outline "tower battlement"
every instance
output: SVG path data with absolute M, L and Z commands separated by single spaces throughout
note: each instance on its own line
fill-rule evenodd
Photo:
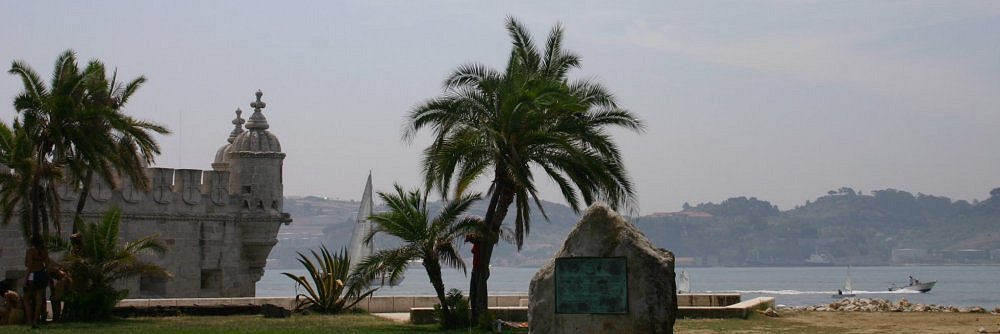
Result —
M 276 237 L 280 226 L 291 222 L 289 214 L 283 212 L 282 164 L 285 157 L 276 136 L 268 131 L 269 126 L 262 112 L 265 105 L 258 90 L 255 102 L 250 104 L 254 111 L 249 122 L 243 122 L 239 108 L 227 143 L 220 148 L 209 170 L 151 167 L 144 170 L 149 187 L 143 190 L 127 177 L 112 182 L 99 178 L 93 180 L 86 195 L 71 184 L 58 185 L 56 191 L 61 203 L 60 215 L 65 239 L 80 196 L 88 196 L 82 215 L 86 221 L 95 221 L 113 207 L 121 208 L 123 220 L 120 233 L 122 240 L 134 240 L 154 233 L 167 244 L 167 252 L 162 256 L 147 256 L 146 260 L 164 267 L 173 274 L 173 278 L 141 277 L 119 282 L 119 288 L 129 288 L 129 298 L 226 297 L 250 297 L 255 295 L 255 284 L 262 276 L 268 254 L 277 241 Z M 21 237 L 20 224 L 12 223 L 0 227 L 0 274 L 23 283 L 26 275 L 23 266 L 25 242 Z

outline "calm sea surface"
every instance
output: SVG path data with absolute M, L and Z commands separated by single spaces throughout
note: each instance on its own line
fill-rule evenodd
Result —
M 1000 266 L 879 266 L 875 267 L 852 267 L 853 292 L 859 297 L 880 298 L 892 300 L 903 298 L 915 303 L 966 306 L 982 306 L 988 309 L 1000 306 Z M 846 267 L 715 267 L 711 268 L 676 268 L 679 273 L 681 269 L 689 271 L 692 289 L 696 292 L 736 292 L 741 294 L 744 300 L 760 296 L 774 296 L 777 304 L 793 306 L 824 304 L 832 300 L 830 296 L 842 287 L 846 272 Z M 530 280 L 538 268 L 517 268 L 493 267 L 489 284 L 490 294 L 526 294 Z M 268 269 L 257 286 L 257 296 L 295 296 L 295 283 L 280 273 L 289 272 L 299 275 L 306 274 L 304 270 L 285 269 Z M 433 295 L 433 290 L 422 268 L 413 268 L 407 271 L 406 279 L 399 286 L 381 288 L 375 295 Z M 905 285 L 910 274 L 921 281 L 937 281 L 937 285 L 929 293 L 891 292 L 887 291 L 890 284 Z M 446 289 L 457 288 L 467 294 L 469 282 L 467 277 L 462 271 L 448 270 L 442 273 Z

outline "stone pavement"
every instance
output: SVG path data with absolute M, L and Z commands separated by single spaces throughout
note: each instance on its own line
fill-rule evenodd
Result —
M 373 315 L 391 320 L 395 322 L 404 323 L 410 323 L 410 313 L 373 313 Z

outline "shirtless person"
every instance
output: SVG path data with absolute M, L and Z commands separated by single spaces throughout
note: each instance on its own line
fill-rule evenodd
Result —
M 30 246 L 27 250 L 25 258 L 25 263 L 28 273 L 28 277 L 26 287 L 26 292 L 24 297 L 25 311 L 27 322 L 33 328 L 38 328 L 38 321 L 40 316 L 46 305 L 45 290 L 49 283 L 47 268 L 50 261 L 48 256 L 48 252 L 40 236 L 34 235 L 31 239 Z
M 63 298 L 71 283 L 71 279 L 62 268 L 55 268 L 50 271 L 51 281 L 52 283 L 50 299 L 52 311 L 52 321 L 57 322 L 62 320 Z

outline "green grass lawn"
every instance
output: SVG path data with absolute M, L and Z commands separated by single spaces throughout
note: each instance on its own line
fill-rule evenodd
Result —
M 483 333 L 475 330 L 463 329 L 439 332 L 436 325 L 414 325 L 399 323 L 367 314 L 318 315 L 310 314 L 281 319 L 267 318 L 257 315 L 210 316 L 146 317 L 125 318 L 109 322 L 91 323 L 60 323 L 43 325 L 41 331 L 32 331 L 28 326 L 0 326 L 0 333 L 100 333 L 104 334 L 127 333 L 151 334 L 218 333 L 398 333 Z M 754 315 L 747 319 L 678 319 L 673 330 L 678 333 L 843 333 L 845 329 L 820 324 L 798 321 L 794 319 L 814 317 L 815 313 L 806 312 L 788 317 L 772 318 Z M 527 333 L 527 330 L 504 329 L 504 333 Z
M 441 333 L 436 325 L 413 325 L 398 323 L 371 315 L 366 314 L 314 315 L 296 315 L 290 318 L 277 319 L 251 315 L 223 316 L 136 317 L 97 323 L 59 323 L 43 325 L 41 331 L 32 331 L 28 326 L 0 326 L 0 333 L 100 333 L 104 334 L 127 333 L 153 334 L 214 333 L 367 333 Z M 465 329 L 448 331 L 443 333 L 461 333 L 480 332 Z M 505 330 L 504 333 L 527 333 L 526 330 L 517 331 Z

